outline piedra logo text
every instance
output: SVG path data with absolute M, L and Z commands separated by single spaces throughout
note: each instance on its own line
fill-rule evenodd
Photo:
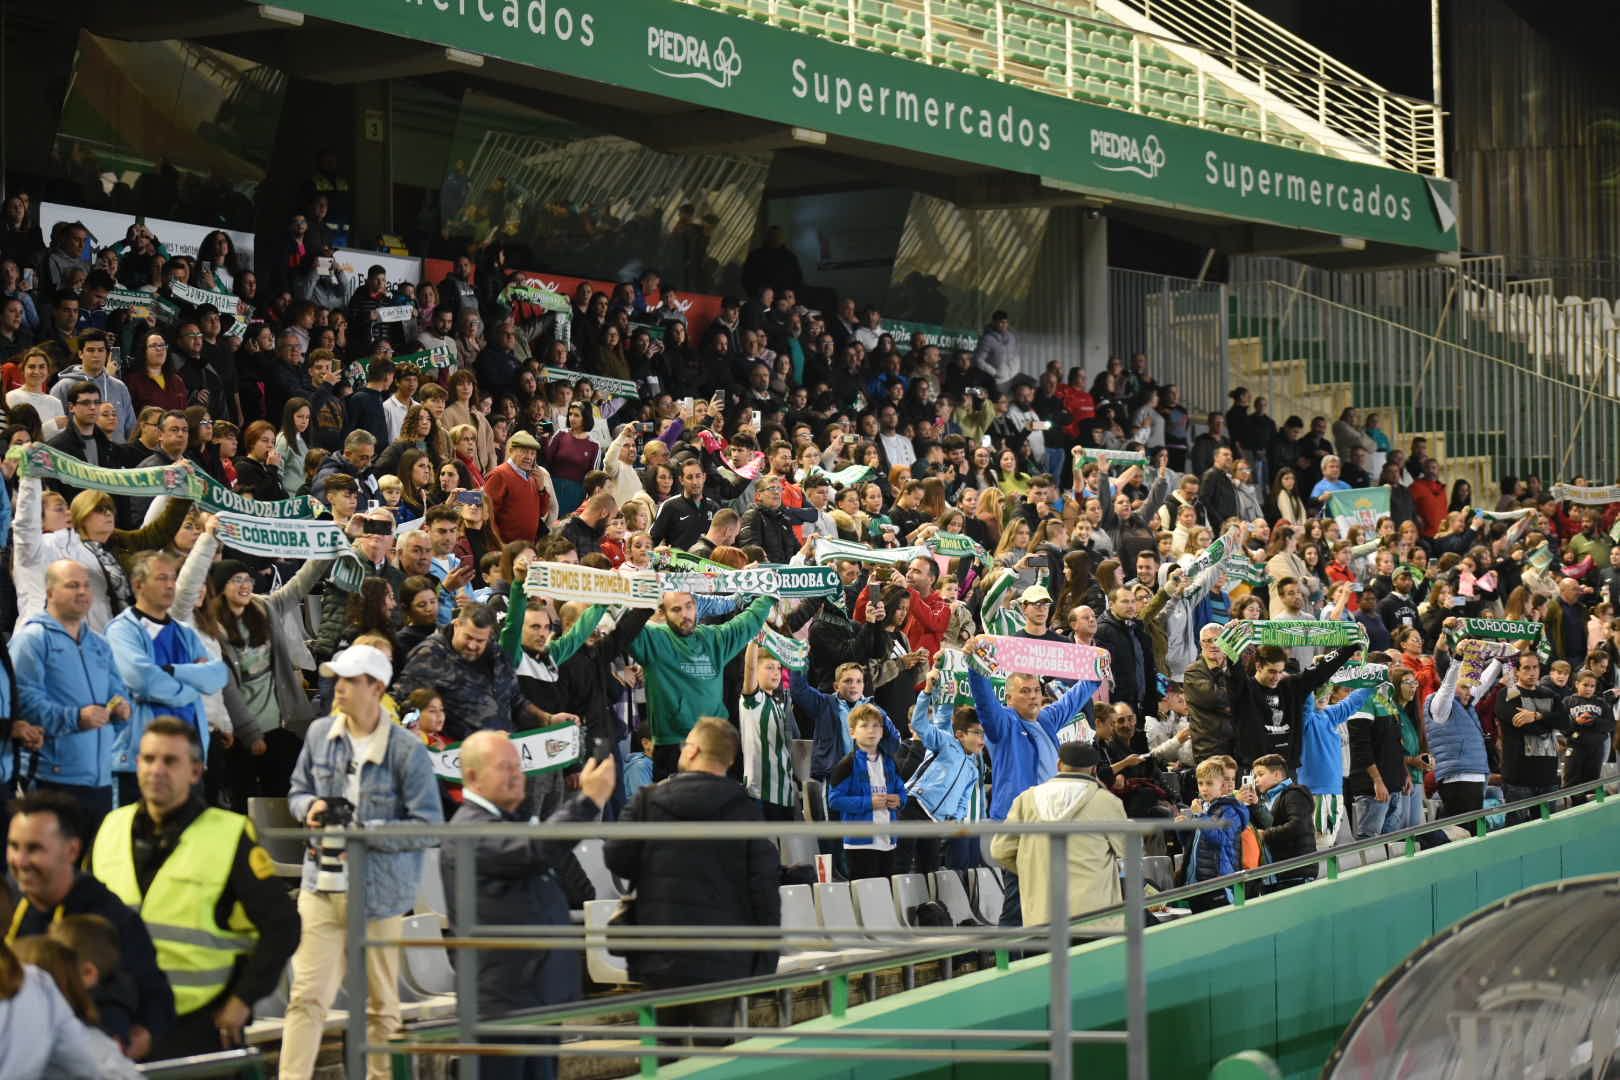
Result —
M 711 46 L 709 42 L 694 36 L 649 26 L 647 37 L 647 56 L 685 70 L 671 70 L 652 61 L 649 65 L 652 70 L 667 77 L 681 79 L 699 79 L 719 89 L 727 89 L 742 70 L 742 61 L 731 36 L 722 37 Z
M 1156 135 L 1149 135 L 1144 141 L 1128 135 L 1096 129 L 1091 130 L 1090 147 L 1093 156 L 1113 163 L 1105 164 L 1101 160 L 1093 162 L 1099 169 L 1112 172 L 1132 172 L 1150 180 L 1155 179 L 1165 165 L 1166 154 Z

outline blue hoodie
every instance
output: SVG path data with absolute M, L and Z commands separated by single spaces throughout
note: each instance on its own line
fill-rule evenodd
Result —
M 1369 700 L 1374 692 L 1374 688 L 1360 688 L 1338 703 L 1324 708 L 1317 706 L 1315 694 L 1307 694 L 1304 701 L 1301 760 L 1297 778 L 1300 784 L 1309 789 L 1314 796 L 1342 795 L 1344 772 L 1343 749 L 1344 743 L 1339 728 Z
M 873 818 L 872 791 L 868 769 L 869 756 L 857 747 L 837 763 L 828 778 L 827 799 L 828 809 L 842 821 L 871 822 Z M 890 821 L 898 821 L 909 796 L 899 776 L 894 756 L 901 743 L 899 732 L 886 714 L 883 718 L 885 733 L 874 755 L 882 762 L 886 793 L 899 796 L 900 806 L 889 812 Z M 844 837 L 843 847 L 861 849 L 874 847 L 874 837 Z
M 906 783 L 907 791 L 934 821 L 972 821 L 983 815 L 978 792 L 982 783 L 979 755 L 968 755 L 953 731 L 952 722 L 955 706 L 953 697 L 937 703 L 927 692 L 919 693 L 911 720 L 912 731 L 930 753 Z
M 980 722 L 984 728 L 991 758 L 992 788 L 988 818 L 1003 821 L 1015 798 L 1023 791 L 1053 777 L 1057 770 L 1057 731 L 1067 724 L 1089 702 L 1099 685 L 1092 681 L 1079 681 L 1054 703 L 1043 708 L 1033 721 L 1027 721 L 997 698 L 993 684 L 976 666 L 969 664 L 968 678 Z
M 117 695 L 129 699 L 131 693 L 115 667 L 113 651 L 107 640 L 83 622 L 76 641 L 49 611 L 30 616 L 11 640 L 9 649 L 17 675 L 18 699 L 17 718 L 45 728 L 46 740 L 40 753 L 39 778 L 57 784 L 96 787 L 111 787 L 114 746 L 122 721 L 91 730 L 80 730 L 79 713 L 86 705 L 104 705 Z
M 810 685 L 807 679 L 796 677 L 790 683 L 790 696 L 795 706 L 811 720 L 809 725 L 800 724 L 800 731 L 812 730 L 814 742 L 811 765 L 811 777 L 825 780 L 838 763 L 855 748 L 848 727 L 848 713 L 859 704 L 870 703 L 870 698 L 864 697 L 850 703 L 834 693 L 823 692 Z M 891 724 L 885 712 L 885 724 Z
M 120 676 L 129 687 L 133 707 L 131 722 L 120 727 L 114 749 L 114 773 L 134 773 L 140 740 L 153 718 L 181 709 L 198 730 L 205 761 L 211 736 L 202 705 L 205 696 L 223 689 L 230 675 L 225 660 L 213 658 L 194 629 L 176 619 L 167 624 L 164 633 L 176 635 L 177 651 L 198 662 L 158 664 L 155 656 L 153 639 L 138 609 L 126 608 L 108 624 L 106 635 Z

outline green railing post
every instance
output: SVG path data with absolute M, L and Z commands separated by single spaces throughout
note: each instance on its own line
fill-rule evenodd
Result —
M 645 1077 L 656 1077 L 658 1070 L 658 1060 L 655 1054 L 640 1057 L 640 1076 Z M 644 1006 L 638 1009 L 638 1024 L 642 1027 L 656 1027 L 656 1010 L 650 1006 Z M 642 1046 L 657 1047 L 657 1038 L 645 1035 L 641 1040 Z
M 845 974 L 839 974 L 828 981 L 829 1013 L 835 1018 L 843 1018 L 847 1012 L 849 996 L 849 976 Z
M 1415 836 L 1408 836 L 1405 842 L 1405 856 L 1409 858 L 1415 856 L 1420 847 Z
M 1246 898 L 1246 882 L 1239 881 L 1233 885 L 1234 902 L 1232 906 L 1241 907 L 1244 905 Z
M 995 966 L 998 971 L 1009 971 L 1010 961 L 1009 951 L 1005 949 L 997 949 L 995 952 Z
M 1337 880 L 1339 876 L 1339 859 L 1336 855 L 1327 857 L 1327 876 L 1329 880 Z
M 1541 802 L 1538 807 L 1541 820 L 1545 821 L 1550 819 L 1552 812 L 1551 804 L 1547 802 Z
M 1599 786 L 1593 790 L 1593 794 L 1597 803 L 1601 804 L 1606 800 L 1607 794 L 1605 786 Z
M 1487 835 L 1488 829 L 1485 817 L 1480 815 L 1474 822 L 1476 837 L 1483 837 Z

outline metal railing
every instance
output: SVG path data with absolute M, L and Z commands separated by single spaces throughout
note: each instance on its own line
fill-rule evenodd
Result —
M 369 1053 L 458 1055 L 462 1076 L 476 1077 L 479 1056 L 639 1057 L 643 1075 L 654 1075 L 657 1057 L 830 1058 L 1047 1063 L 1053 1077 L 1071 1077 L 1075 1044 L 1123 1045 L 1130 1080 L 1147 1080 L 1146 986 L 1142 941 L 1146 906 L 1143 847 L 1145 836 L 1210 827 L 1203 822 L 1013 823 L 986 821 L 974 823 L 751 822 L 519 824 L 468 826 L 389 825 L 344 831 L 350 888 L 346 933 L 348 1022 L 345 1034 L 346 1075 L 362 1076 Z M 1075 938 L 1117 934 L 1088 927 L 1095 914 L 1033 927 L 863 929 L 703 926 L 698 938 L 685 926 L 610 927 L 485 925 L 476 920 L 475 858 L 457 858 L 449 890 L 457 916 L 450 936 L 435 940 L 372 938 L 364 918 L 364 885 L 369 844 L 410 838 L 454 841 L 469 854 L 476 839 L 543 835 L 547 840 L 572 841 L 597 838 L 660 841 L 880 836 L 933 839 L 1010 834 L 1046 842 L 1052 867 L 1065 867 L 1071 837 L 1123 835 L 1125 842 L 1123 905 L 1126 950 L 1126 1025 L 1123 1031 L 1073 1031 L 1069 964 L 1051 962 L 1049 1019 L 1047 1029 L 966 1033 L 957 1030 L 845 1031 L 845 1040 L 1046 1044 L 1046 1049 L 919 1047 L 766 1048 L 651 1046 L 660 1036 L 800 1036 L 795 1028 L 670 1028 L 657 1026 L 655 1006 L 731 997 L 726 984 L 709 984 L 683 991 L 625 997 L 571 1015 L 591 1015 L 637 1008 L 642 1023 L 636 1029 L 612 1028 L 610 1034 L 639 1036 L 642 1047 L 489 1044 L 478 1040 L 531 1028 L 534 1017 L 550 1017 L 552 1010 L 539 1010 L 531 1018 L 481 1022 L 478 1013 L 478 950 L 585 949 L 612 945 L 614 950 L 713 951 L 718 943 L 733 949 L 776 950 L 786 946 L 871 947 L 884 938 L 914 944 L 919 951 L 890 952 L 878 967 L 887 968 L 994 947 L 1004 968 L 1008 946 L 1044 947 L 1054 959 L 1066 955 Z M 411 1039 L 379 1046 L 367 1043 L 365 949 L 379 947 L 457 949 L 455 1042 Z M 1049 876 L 1047 903 L 1052 912 L 1069 911 L 1070 875 L 1055 872 Z M 809 980 L 841 983 L 843 993 L 832 996 L 835 1015 L 848 1006 L 848 975 L 818 971 Z M 608 1025 L 559 1027 L 558 1034 L 603 1034 Z M 307 837 L 305 829 L 264 830 L 267 837 Z M 762 980 L 746 980 L 750 993 L 764 993 Z M 803 973 L 788 977 L 785 986 L 807 981 Z
M 1382 89 L 1341 64 L 1331 69 L 1317 57 L 1304 57 L 1299 64 L 1228 49 L 1225 43 L 1158 35 L 1125 25 L 1096 0 L 682 0 L 692 4 L 923 63 L 976 74 L 1074 100 L 1084 100 L 1185 124 L 1332 156 L 1381 162 L 1396 169 L 1442 175 L 1439 147 L 1440 107 Z M 1312 109 L 1300 109 L 1294 98 L 1311 97 Z
M 1051 1076 L 1071 1077 L 1073 1045 L 1125 1045 L 1129 1080 L 1148 1077 L 1147 1008 L 1143 938 L 1146 905 L 1161 908 L 1214 892 L 1226 891 L 1233 906 L 1243 906 L 1277 875 L 1317 866 L 1332 881 L 1371 851 L 1411 859 L 1423 848 L 1419 838 L 1455 827 L 1485 838 L 1490 818 L 1527 811 L 1545 822 L 1563 801 L 1590 795 L 1595 804 L 1605 803 L 1618 783 L 1612 776 L 1318 851 L 1145 897 L 1142 840 L 1153 833 L 1208 827 L 1199 822 L 1123 822 L 1104 825 L 979 823 L 963 824 L 750 823 L 433 826 L 390 826 L 348 831 L 351 882 L 363 882 L 367 843 L 389 838 L 432 836 L 443 840 L 537 834 L 559 840 L 622 836 L 650 839 L 735 838 L 877 834 L 919 838 L 1008 833 L 1047 838 L 1055 866 L 1061 866 L 1069 835 L 1126 834 L 1123 903 L 1039 927 L 888 930 L 880 934 L 916 944 L 821 965 L 807 971 L 705 984 L 679 990 L 626 994 L 533 1010 L 482 1023 L 476 1015 L 477 955 L 468 951 L 457 965 L 457 1018 L 416 1025 L 400 1040 L 375 1048 L 366 1043 L 364 950 L 368 947 L 583 949 L 614 943 L 615 952 L 640 949 L 710 950 L 718 938 L 735 947 L 772 949 L 799 942 L 849 939 L 849 944 L 871 950 L 877 935 L 870 931 L 784 930 L 762 927 L 703 927 L 703 940 L 693 941 L 690 927 L 609 928 L 482 926 L 464 915 L 443 941 L 367 939 L 361 901 L 351 897 L 346 940 L 349 1017 L 345 1039 L 346 1075 L 362 1075 L 368 1051 L 458 1057 L 462 1077 L 475 1077 L 482 1056 L 639 1057 L 643 1076 L 656 1075 L 658 1057 L 807 1057 L 864 1060 L 1047 1062 Z M 1052 957 L 1063 955 L 1076 937 L 1108 936 L 1087 925 L 1123 916 L 1125 921 L 1125 1031 L 1073 1031 L 1070 1008 L 1050 1009 L 1048 1029 L 977 1031 L 849 1027 L 823 1031 L 757 1027 L 689 1028 L 657 1025 L 657 1007 L 770 994 L 824 983 L 833 1017 L 846 1015 L 852 978 L 993 947 L 997 969 L 1007 970 L 1011 944 L 1044 944 Z M 655 1045 L 660 1037 L 707 1036 L 726 1038 L 791 1038 L 811 1044 L 806 1048 Z M 823 1039 L 1023 1046 L 1046 1041 L 1048 1050 L 819 1046 Z M 539 1040 L 548 1036 L 637 1039 L 639 1046 L 488 1043 L 479 1038 L 523 1033 Z M 460 859 L 453 884 L 459 913 L 473 912 L 474 859 Z M 1050 964 L 1051 1002 L 1070 1001 L 1069 964 Z M 1053 874 L 1049 881 L 1051 911 L 1067 911 L 1067 874 Z M 577 1021 L 634 1011 L 637 1026 Z M 267 830 L 265 835 L 306 837 L 304 830 Z
M 1552 479 L 1607 476 L 1615 470 L 1613 449 L 1620 436 L 1620 400 L 1608 394 L 1603 379 L 1561 378 L 1323 297 L 1293 285 L 1268 280 L 1234 285 L 1237 312 L 1233 336 L 1261 338 L 1263 363 L 1250 388 L 1271 395 L 1290 384 L 1294 373 L 1276 366 L 1277 361 L 1304 361 L 1306 383 L 1348 385 L 1350 401 L 1366 411 L 1397 414 L 1402 432 L 1446 432 L 1447 455 L 1489 456 L 1502 476 L 1535 474 Z
M 257 1080 L 267 1075 L 265 1056 L 258 1048 L 247 1047 L 239 1049 L 145 1063 L 137 1066 L 141 1075 L 166 1080 L 203 1080 L 214 1077 L 246 1077 Z
M 1440 105 L 1395 94 L 1276 23 L 1235 0 L 1101 0 L 1123 6 L 1219 56 L 1232 70 L 1264 87 L 1265 91 L 1377 155 L 1392 166 L 1407 171 L 1443 176 L 1443 113 Z
M 1181 403 L 1198 423 L 1211 411 L 1225 412 L 1229 387 L 1228 340 L 1228 290 L 1224 284 L 1110 267 L 1108 279 L 1110 353 L 1128 361 L 1135 352 L 1145 352 L 1149 358 L 1149 371 L 1160 386 L 1173 383 L 1181 387 Z

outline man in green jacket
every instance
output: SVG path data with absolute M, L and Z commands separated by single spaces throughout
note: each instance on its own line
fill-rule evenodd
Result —
M 654 780 L 660 780 L 676 772 L 683 741 L 700 718 L 729 716 L 724 696 L 724 668 L 761 631 L 776 600 L 770 597 L 757 597 L 746 609 L 722 625 L 698 625 L 695 599 L 691 593 L 671 592 L 663 596 L 659 610 L 664 620 L 647 624 L 629 645 L 630 656 L 643 665 L 647 697 L 647 714 L 654 741 Z

